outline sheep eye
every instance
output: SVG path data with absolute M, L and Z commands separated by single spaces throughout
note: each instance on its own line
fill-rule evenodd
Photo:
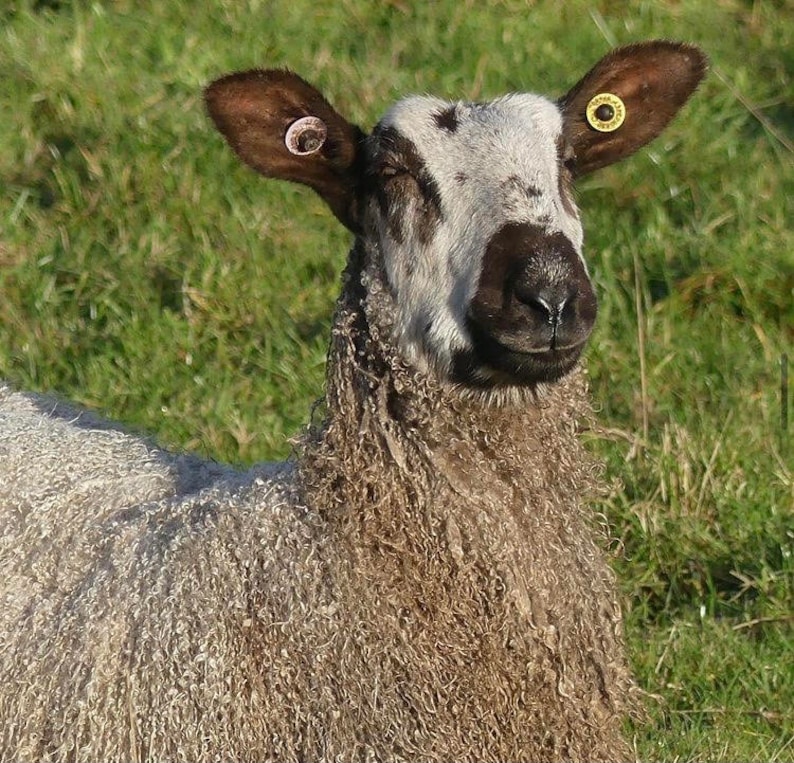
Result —
M 405 171 L 395 165 L 384 163 L 378 169 L 378 174 L 382 179 L 386 181 L 405 173 Z

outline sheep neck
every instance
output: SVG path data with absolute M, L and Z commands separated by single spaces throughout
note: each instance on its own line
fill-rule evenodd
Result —
M 390 336 L 388 323 L 390 295 L 374 257 L 360 245 L 352 251 L 336 313 L 329 355 L 325 422 L 307 433 L 299 460 L 299 484 L 329 544 L 327 581 L 333 591 L 345 591 L 347 647 L 363 657 L 357 669 L 377 686 L 382 663 L 370 656 L 386 652 L 389 664 L 405 676 L 421 676 L 445 688 L 444 707 L 478 707 L 478 697 L 488 695 L 489 712 L 522 729 L 513 739 L 519 747 L 522 732 L 531 733 L 536 717 L 493 704 L 505 685 L 513 687 L 504 697 L 531 692 L 526 682 L 553 680 L 563 702 L 540 725 L 554 723 L 576 695 L 574 706 L 591 708 L 594 726 L 619 739 L 619 723 L 631 684 L 624 664 L 614 656 L 621 653 L 621 617 L 612 578 L 584 500 L 598 488 L 598 469 L 577 440 L 578 423 L 589 414 L 582 372 L 516 400 L 487 403 L 442 384 L 405 363 Z M 467 722 L 455 714 L 450 728 L 464 729 Z M 479 710 L 472 710 L 472 728 L 479 728 Z M 447 657 L 438 650 L 453 644 Z M 618 687 L 603 695 L 601 687 Z
M 301 460 L 304 486 L 314 505 L 323 507 L 329 520 L 350 527 L 382 528 L 381 536 L 403 537 L 406 530 L 425 523 L 429 536 L 454 548 L 459 534 L 490 538 L 488 557 L 511 545 L 508 536 L 515 531 L 525 536 L 553 535 L 551 543 L 575 524 L 584 539 L 593 530 L 582 519 L 582 498 L 595 491 L 597 469 L 576 436 L 589 411 L 584 375 L 578 370 L 556 384 L 518 394 L 486 399 L 442 383 L 405 362 L 391 337 L 389 318 L 395 311 L 376 251 L 358 241 L 351 252 L 335 316 L 327 369 L 326 420 L 306 436 Z M 430 547 L 418 553 L 434 553 Z

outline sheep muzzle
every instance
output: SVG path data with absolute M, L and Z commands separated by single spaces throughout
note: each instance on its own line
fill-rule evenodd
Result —
M 495 377 L 513 383 L 523 384 L 556 380 L 573 368 L 593 328 L 597 312 L 597 300 L 584 264 L 571 242 L 561 233 L 548 231 L 528 223 L 509 223 L 502 227 L 488 244 L 476 292 L 468 311 L 467 322 L 475 353 L 480 363 L 498 372 Z

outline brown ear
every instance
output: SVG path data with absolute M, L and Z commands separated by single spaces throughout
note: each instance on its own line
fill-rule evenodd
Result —
M 695 90 L 705 74 L 708 62 L 701 49 L 687 44 L 664 41 L 649 41 L 615 49 L 595 65 L 559 102 L 564 118 L 564 134 L 575 155 L 573 165 L 574 175 L 582 175 L 626 157 L 659 135 Z M 619 127 L 607 124 L 593 114 L 588 118 L 588 106 L 594 97 L 603 94 L 617 95 L 618 101 L 607 99 L 607 104 L 599 114 L 608 117 L 624 108 L 624 120 Z M 596 101 L 590 111 L 595 111 Z
M 302 183 L 311 187 L 324 199 L 338 219 L 352 230 L 357 230 L 356 193 L 359 177 L 357 162 L 363 137 L 362 131 L 339 115 L 318 90 L 291 72 L 282 70 L 252 70 L 228 75 L 212 83 L 205 91 L 206 104 L 210 115 L 218 129 L 241 159 L 247 164 L 265 176 Z

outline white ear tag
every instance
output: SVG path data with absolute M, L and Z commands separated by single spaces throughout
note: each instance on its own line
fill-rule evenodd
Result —
M 611 132 L 617 130 L 624 122 L 626 115 L 626 107 L 621 98 L 611 93 L 601 93 L 594 96 L 588 103 L 586 109 L 586 118 L 591 127 L 601 132 Z
M 324 144 L 327 137 L 327 128 L 324 122 L 316 116 L 306 116 L 295 121 L 289 126 L 284 139 L 285 144 L 290 153 L 301 156 L 313 154 L 320 150 Z

